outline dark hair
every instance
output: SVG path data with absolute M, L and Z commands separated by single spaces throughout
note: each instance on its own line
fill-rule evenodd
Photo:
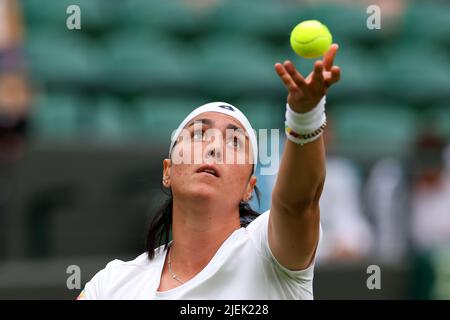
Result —
M 173 197 L 171 190 L 167 192 L 162 185 L 162 189 L 169 197 L 156 212 L 151 219 L 147 236 L 146 246 L 148 257 L 150 260 L 154 258 L 155 249 L 164 244 L 164 249 L 167 249 L 171 236 L 172 219 Z M 259 213 L 253 210 L 247 202 L 240 202 L 239 207 L 240 221 L 241 227 L 245 227 L 259 215 Z M 260 205 L 260 190 L 255 186 L 254 190 L 258 201 L 258 205 Z

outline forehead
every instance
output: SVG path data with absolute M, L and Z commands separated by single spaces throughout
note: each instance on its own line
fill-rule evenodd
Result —
M 185 127 L 189 126 L 192 123 L 197 120 L 202 119 L 208 119 L 214 122 L 213 126 L 216 127 L 225 126 L 229 124 L 232 124 L 244 130 L 245 130 L 244 126 L 237 120 L 233 117 L 219 112 L 215 112 L 211 111 L 212 112 L 205 112 L 198 115 L 188 122 Z

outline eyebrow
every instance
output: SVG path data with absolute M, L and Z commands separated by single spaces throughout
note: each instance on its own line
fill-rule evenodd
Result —
M 240 127 L 237 126 L 233 124 L 228 124 L 226 128 L 227 129 L 231 129 L 241 131 L 243 132 L 244 130 Z
M 214 121 L 210 119 L 205 118 L 203 119 L 196 119 L 191 122 L 187 125 L 187 129 L 188 128 L 194 125 L 195 122 L 201 122 L 203 126 L 204 125 L 211 127 L 212 127 L 215 122 Z M 245 138 L 248 139 L 248 138 L 245 134 L 245 133 L 244 129 L 233 124 L 229 123 L 226 127 L 226 129 L 229 129 L 233 130 L 238 131 L 245 135 Z
M 212 126 L 214 122 L 212 120 L 208 119 L 197 119 L 193 120 L 189 125 L 188 123 L 187 127 L 193 126 L 195 122 L 201 122 L 202 124 L 203 126 L 203 124 L 208 126 Z

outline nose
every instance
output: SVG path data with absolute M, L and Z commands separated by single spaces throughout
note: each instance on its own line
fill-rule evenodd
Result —
M 207 143 L 205 153 L 205 160 L 213 159 L 216 163 L 220 163 L 222 160 L 222 148 L 221 143 L 214 140 Z

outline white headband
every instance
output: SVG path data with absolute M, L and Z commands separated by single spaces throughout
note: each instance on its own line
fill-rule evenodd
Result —
M 258 159 L 258 149 L 256 135 L 250 123 L 244 114 L 237 108 L 227 103 L 221 102 L 212 102 L 201 106 L 192 111 L 181 123 L 174 133 L 171 138 L 171 142 L 169 152 L 169 159 L 171 156 L 172 150 L 175 143 L 184 128 L 188 122 L 198 115 L 202 113 L 209 112 L 217 112 L 225 114 L 231 116 L 240 122 L 243 126 L 248 135 L 252 149 L 253 154 L 254 168 L 253 172 L 256 172 L 256 167 Z

